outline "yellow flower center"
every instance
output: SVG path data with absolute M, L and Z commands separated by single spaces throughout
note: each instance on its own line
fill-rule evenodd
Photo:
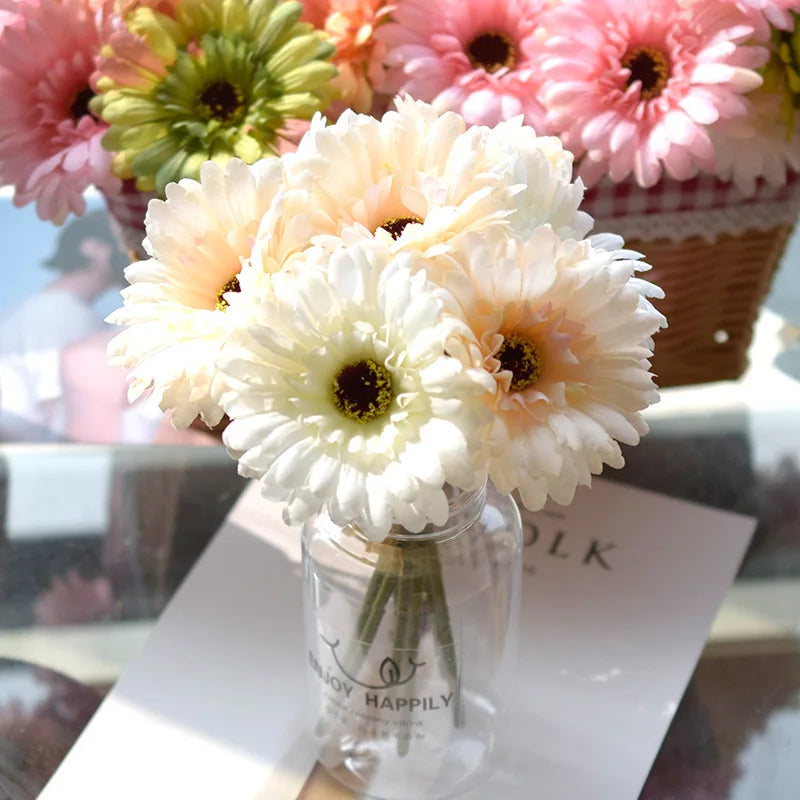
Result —
M 527 339 L 517 334 L 507 335 L 495 356 L 501 365 L 501 370 L 509 370 L 512 374 L 511 391 L 516 392 L 524 390 L 538 381 L 541 376 L 542 368 L 542 360 L 538 348 Z
M 241 289 L 238 279 L 239 278 L 235 276 L 224 284 L 217 293 L 215 307 L 217 310 L 224 311 L 228 308 L 229 304 L 227 300 L 225 299 L 224 294 L 228 292 L 239 292 Z
M 387 368 L 371 359 L 364 359 L 343 366 L 334 378 L 332 385 L 332 396 L 334 405 L 347 418 L 363 424 L 379 419 L 387 413 L 395 397 L 391 374 Z
M 199 95 L 197 101 L 197 107 L 200 114 L 207 119 L 215 119 L 221 122 L 228 122 L 239 112 L 243 105 L 243 95 L 239 88 L 228 82 L 212 82 Z
M 659 96 L 667 85 L 670 75 L 670 66 L 667 56 L 660 50 L 650 47 L 636 47 L 627 52 L 621 63 L 622 67 L 631 71 L 626 83 L 628 87 L 638 80 L 641 85 L 641 99 L 649 100 Z
M 466 54 L 473 67 L 477 69 L 482 69 L 489 73 L 495 72 L 502 68 L 514 69 L 516 59 L 516 52 L 514 44 L 509 37 L 499 31 L 488 31 L 475 36 L 466 47 Z
M 417 223 L 421 224 L 423 220 L 415 216 L 405 216 L 403 217 L 395 217 L 386 219 L 379 227 L 387 231 L 391 235 L 394 240 L 398 239 L 408 224 Z

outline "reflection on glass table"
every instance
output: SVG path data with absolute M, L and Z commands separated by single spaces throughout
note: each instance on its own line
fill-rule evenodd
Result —
M 142 644 L 160 612 L 223 519 L 244 485 L 222 447 L 131 447 L 15 444 L 2 447 L 0 476 L 3 529 L 0 547 L 0 656 L 13 660 L 14 669 L 0 671 L 0 715 L 7 723 L 0 741 L 0 782 L 12 799 L 34 797 L 47 775 L 30 767 L 31 746 L 61 753 L 64 733 L 59 718 L 41 722 L 55 706 L 44 703 L 32 718 L 22 713 L 40 666 L 50 668 L 101 694 Z M 716 406 L 702 406 L 702 389 L 671 407 L 671 394 L 651 420 L 652 432 L 637 449 L 629 451 L 627 468 L 610 477 L 672 495 L 757 516 L 759 528 L 644 789 L 642 798 L 787 798 L 799 796 L 797 766 L 800 755 L 800 445 L 800 405 L 785 392 L 762 408 L 743 406 L 733 385 Z M 73 730 L 76 735 L 84 719 L 78 716 Z

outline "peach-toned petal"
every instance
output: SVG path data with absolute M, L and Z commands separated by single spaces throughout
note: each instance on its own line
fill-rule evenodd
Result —
M 649 370 L 653 334 L 665 323 L 646 297 L 660 295 L 659 289 L 634 277 L 636 269 L 647 269 L 622 248 L 622 239 L 612 236 L 579 241 L 561 240 L 549 226 L 541 226 L 523 241 L 497 231 L 464 235 L 448 257 L 439 259 L 440 281 L 450 294 L 479 347 L 448 343 L 448 351 L 469 369 L 485 371 L 495 382 L 495 391 L 487 396 L 495 418 L 491 439 L 490 477 L 503 493 L 518 489 L 527 508 L 540 509 L 549 495 L 559 503 L 569 502 L 577 485 L 585 484 L 606 465 L 619 468 L 623 462 L 617 441 L 635 445 L 646 426 L 639 412 L 659 398 Z
M 339 93 L 339 100 L 327 114 L 336 118 L 346 107 L 361 113 L 369 113 L 373 105 L 374 85 L 380 74 L 380 54 L 383 48 L 374 34 L 389 12 L 384 0 L 308 0 L 304 4 L 303 19 L 326 31 L 336 48 L 334 61 L 340 72 L 333 82 Z

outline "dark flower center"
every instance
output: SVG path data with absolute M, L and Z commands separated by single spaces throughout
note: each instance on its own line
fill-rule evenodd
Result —
M 200 112 L 208 119 L 215 119 L 222 122 L 227 122 L 240 110 L 243 104 L 243 97 L 241 91 L 235 86 L 228 82 L 214 82 L 207 86 L 198 97 L 198 104 Z
M 387 368 L 371 359 L 364 359 L 342 367 L 333 380 L 332 391 L 334 405 L 345 417 L 360 423 L 367 423 L 378 419 L 386 414 L 395 398 L 391 374 Z
M 645 100 L 651 99 L 660 95 L 666 86 L 670 76 L 670 64 L 664 53 L 657 49 L 649 47 L 636 47 L 629 51 L 622 60 L 621 66 L 631 71 L 625 85 L 630 86 L 638 80 L 641 85 L 641 98 Z
M 495 356 L 501 364 L 501 369 L 512 372 L 511 391 L 515 392 L 524 390 L 538 381 L 542 371 L 542 362 L 538 349 L 528 340 L 517 334 L 507 335 Z
M 90 115 L 96 119 L 96 117 L 90 112 L 89 104 L 94 95 L 91 89 L 87 86 L 80 90 L 76 95 L 70 107 L 70 114 L 72 119 L 76 124 L 83 116 Z
M 241 289 L 238 279 L 239 278 L 235 276 L 224 284 L 217 293 L 215 307 L 217 310 L 224 311 L 228 308 L 229 302 L 224 298 L 224 294 L 228 292 L 239 292 Z
M 407 216 L 403 217 L 389 218 L 378 227 L 387 230 L 394 240 L 398 239 L 408 224 L 417 223 L 421 224 L 423 220 L 415 216 Z
M 513 42 L 505 34 L 495 31 L 489 31 L 478 35 L 469 42 L 466 49 L 466 54 L 473 67 L 482 69 L 487 72 L 492 73 L 504 67 L 512 69 L 515 63 L 515 48 Z

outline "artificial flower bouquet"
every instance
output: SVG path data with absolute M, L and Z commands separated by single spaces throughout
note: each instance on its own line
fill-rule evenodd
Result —
M 264 477 L 269 496 L 287 503 L 287 521 L 298 522 L 327 505 L 336 523 L 354 522 L 383 537 L 394 520 L 416 530 L 439 503 L 444 483 L 465 487 L 486 473 L 503 493 L 518 490 L 526 506 L 540 508 L 548 494 L 563 503 L 604 464 L 622 465 L 617 439 L 634 445 L 645 428 L 638 412 L 657 398 L 647 359 L 653 354 L 651 337 L 664 323 L 647 298 L 661 292 L 633 275 L 646 266 L 613 235 L 586 236 L 593 221 L 580 207 L 583 189 L 572 177 L 572 158 L 555 137 L 539 137 L 519 119 L 493 127 L 467 126 L 462 117 L 407 98 L 380 119 L 347 111 L 332 125 L 317 116 L 295 152 L 249 165 L 235 158 L 224 167 L 207 161 L 197 181 L 187 179 L 167 186 L 166 199 L 151 201 L 147 217 L 146 259 L 129 267 L 123 305 L 110 319 L 126 327 L 109 347 L 113 361 L 131 370 L 131 398 L 149 390 L 180 427 L 199 417 L 211 427 L 229 415 L 225 439 L 246 474 Z M 488 455 L 489 438 L 496 441 L 497 462 Z M 503 409 L 500 422 L 488 409 Z
M 604 467 L 623 465 L 619 441 L 633 446 L 647 429 L 640 412 L 658 397 L 649 365 L 654 335 L 666 322 L 649 300 L 661 292 L 635 274 L 647 266 L 614 235 L 587 236 L 592 220 L 580 208 L 584 188 L 572 178 L 572 157 L 555 137 L 539 137 L 518 118 L 492 127 L 467 125 L 461 116 L 406 97 L 380 119 L 346 110 L 331 125 L 318 115 L 294 152 L 248 165 L 238 159 L 201 165 L 199 178 L 166 185 L 166 199 L 149 202 L 145 259 L 128 267 L 124 304 L 110 319 L 126 327 L 110 344 L 111 361 L 131 370 L 131 398 L 149 390 L 180 426 L 199 416 L 210 426 L 229 416 L 223 439 L 243 475 L 259 480 L 265 498 L 281 503 L 286 523 L 312 525 L 321 517 L 326 558 L 336 559 L 362 541 L 357 565 L 366 575 L 356 613 L 345 612 L 355 579 L 339 590 L 344 570 L 335 563 L 323 588 L 310 590 L 313 601 L 333 606 L 318 637 L 309 644 L 310 670 L 326 722 L 314 726 L 322 761 L 331 766 L 369 761 L 370 768 L 410 756 L 421 758 L 425 767 L 386 767 L 402 783 L 438 774 L 449 740 L 487 716 L 470 683 L 505 637 L 519 575 L 485 536 L 471 548 L 442 550 L 430 536 L 446 527 L 459 491 L 482 497 L 487 477 L 501 493 L 517 492 L 526 507 L 539 510 L 548 497 L 565 504 Z M 382 712 L 390 725 L 429 725 L 391 748 L 367 727 Z M 464 637 L 482 614 L 497 634 L 472 633 L 473 657 L 465 656 Z M 467 572 L 478 560 L 482 580 L 471 602 L 463 601 Z M 371 796 L 430 798 L 440 794 L 383 792 L 373 780 Z M 515 549 L 521 553 L 519 516 Z

